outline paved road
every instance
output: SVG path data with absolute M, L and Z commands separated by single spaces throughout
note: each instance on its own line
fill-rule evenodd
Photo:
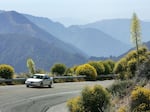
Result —
M 59 104 L 66 102 L 68 99 L 73 97 L 79 95 L 79 94 L 83 88 L 84 87 L 87 85 L 92 85 L 99 84 L 105 87 L 112 84 L 114 82 L 112 81 L 98 81 L 94 82 L 84 82 L 66 83 L 62 83 L 54 84 L 54 88 L 26 88 L 25 85 L 9 86 L 1 86 L 0 89 L 0 112 L 46 112 L 48 109 L 53 107 Z

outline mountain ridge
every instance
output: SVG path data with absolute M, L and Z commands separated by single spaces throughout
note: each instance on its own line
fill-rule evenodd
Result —
M 115 38 L 121 41 L 127 43 L 125 44 L 130 44 L 131 47 L 130 33 L 131 19 L 106 19 L 108 20 L 104 20 L 91 23 L 84 25 L 79 25 L 79 27 L 84 28 L 93 28 L 101 30 L 105 32 Z M 142 20 L 140 21 L 141 25 L 140 23 L 141 26 L 142 38 L 144 42 L 146 42 L 150 40 L 148 35 L 149 33 L 150 26 L 150 22 L 147 22 Z
M 85 62 L 85 58 L 79 55 L 78 57 L 77 54 L 69 54 L 69 53 L 64 51 L 59 48 L 51 47 L 52 46 L 48 43 L 42 40 L 37 39 L 27 35 L 15 34 L 0 34 L 0 53 L 1 51 L 0 59 L 0 63 L 6 63 L 14 66 L 16 72 L 20 72 L 25 71 L 27 70 L 26 63 L 27 58 L 32 58 L 34 61 L 38 69 L 39 68 L 47 70 L 50 70 L 50 67 L 55 63 L 63 63 L 67 65 L 67 66 L 71 66 L 75 64 L 73 63 L 79 64 Z M 39 46 L 39 42 L 40 42 L 41 46 Z M 17 44 L 16 42 L 17 39 Z M 23 39 L 20 39 L 21 38 Z
M 37 25 L 55 36 L 59 39 L 65 42 L 75 45 L 75 46 L 83 51 L 90 56 L 94 56 L 94 55 L 98 56 L 102 56 L 119 55 L 124 52 L 128 50 L 129 49 L 128 45 L 127 45 L 122 42 L 115 39 L 109 35 L 102 31 L 94 28 L 91 28 L 91 30 L 86 28 L 81 28 L 77 26 L 66 27 L 59 23 L 55 24 L 56 23 L 46 18 L 46 21 L 45 18 L 42 18 L 28 15 L 27 18 Z M 113 48 L 113 44 L 115 46 L 118 44 L 119 47 L 120 45 L 120 48 L 116 47 L 117 48 L 113 50 L 116 52 L 111 52 L 108 50 Z M 108 44 L 105 40 L 106 39 L 107 41 L 109 37 L 110 38 L 109 41 L 112 41 L 111 45 L 108 47 L 107 48 Z M 93 44 L 95 45 L 95 43 L 94 42 L 95 42 L 98 44 L 95 46 L 88 47 L 90 46 L 90 43 L 91 42 L 93 41 Z M 104 50 L 100 49 L 101 50 L 96 50 L 95 47 L 98 46 L 101 48 L 102 48 L 103 46 Z M 94 32 L 98 34 L 98 35 L 94 37 L 94 36 L 91 35 L 95 35 Z M 100 44 L 98 43 L 97 42 L 98 41 L 104 41 Z M 59 28 L 55 27 L 58 25 L 59 25 Z M 90 31 L 93 34 L 89 34 Z M 98 39 L 96 41 L 94 41 L 93 40 Z M 101 45 L 105 43 L 105 47 L 104 45 Z M 88 43 L 89 43 L 89 44 L 85 44 Z M 45 24 L 47 25 L 44 25 Z M 96 31 L 93 31 L 94 30 Z M 98 32 L 100 33 L 97 33 Z M 91 40 L 88 40 L 89 39 Z M 122 53 L 119 53 L 120 52 Z
M 34 58 L 35 64 L 37 61 L 37 65 L 44 69 L 48 70 L 53 64 L 57 62 L 61 62 L 67 65 L 67 66 L 71 66 L 75 64 L 79 64 L 85 62 L 86 58 L 83 54 L 80 54 L 80 53 L 75 47 L 60 40 L 55 37 L 37 26 L 22 15 L 14 11 L 10 11 L 8 12 L 4 12 L 0 13 L 0 40 L 1 56 L 0 63 L 4 63 L 13 65 L 14 66 L 16 71 L 19 72 L 24 71 L 26 70 L 25 66 L 27 66 L 25 62 L 28 57 L 33 58 Z M 33 32 L 29 30 L 31 30 L 31 29 L 34 31 L 34 35 Z

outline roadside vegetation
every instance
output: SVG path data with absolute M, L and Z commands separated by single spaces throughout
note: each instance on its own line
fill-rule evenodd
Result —
M 150 57 L 149 53 L 150 51 L 145 47 L 140 47 L 139 50 L 139 56 L 142 56 L 139 61 L 140 62 L 139 66 L 139 70 L 137 64 L 136 55 L 137 55 L 135 50 L 130 51 L 129 53 L 117 62 L 116 62 L 114 67 L 113 72 L 117 74 L 117 78 L 113 85 L 107 88 L 106 89 L 98 85 L 96 85 L 92 87 L 85 87 L 82 92 L 80 96 L 69 100 L 67 105 L 68 105 L 70 112 L 150 112 L 150 85 L 148 85 L 150 82 Z M 106 97 L 108 93 L 109 95 L 109 103 L 105 105 L 105 109 L 104 106 L 102 111 L 100 108 L 101 108 L 99 104 L 102 104 L 104 96 L 103 96 L 105 93 Z M 100 92 L 95 93 L 94 89 L 92 89 L 96 87 L 102 88 L 106 91 L 103 93 L 102 91 L 98 90 Z M 89 104 L 88 107 L 84 105 L 83 96 L 86 96 L 86 103 Z M 98 110 L 85 110 L 88 108 L 96 108 L 97 104 L 99 106 Z M 86 95 L 82 93 L 86 90 Z M 100 98 L 97 97 L 102 96 L 103 98 L 98 99 Z M 93 98 L 95 94 L 97 98 Z M 90 102 L 95 102 L 92 104 L 88 103 Z M 105 101 L 107 101 L 106 98 Z
M 106 89 L 99 85 L 96 85 L 92 87 L 86 87 L 82 90 L 81 95 L 81 96 L 74 98 L 68 101 L 68 104 L 67 104 L 69 108 L 70 112 L 107 112 L 104 110 L 107 110 L 109 112 L 110 100 L 111 96 L 109 92 Z
M 50 69 L 50 71 L 46 71 L 42 69 L 36 68 L 36 65 L 33 59 L 29 58 L 28 60 L 27 58 L 27 64 L 28 72 L 24 73 L 18 73 L 20 74 L 15 73 L 14 68 L 10 65 L 6 65 L 4 64 L 0 65 L 0 78 L 6 79 L 21 78 L 28 78 L 32 76 L 33 74 L 38 73 L 44 73 L 49 74 L 49 76 L 57 77 L 66 76 L 75 76 L 73 77 L 80 76 L 84 76 L 80 78 L 69 78 L 59 79 L 55 79 L 54 82 L 70 82 L 87 81 L 85 80 L 91 81 L 100 80 L 111 79 L 115 78 L 113 76 L 113 69 L 115 65 L 115 62 L 111 60 L 99 61 L 90 61 L 81 65 L 74 65 L 73 67 L 69 67 L 69 69 L 65 64 L 61 63 L 57 63 L 53 65 Z M 12 83 L 8 83 L 11 84 L 22 84 L 24 83 L 23 80 L 21 81 L 15 81 Z M 111 75 L 111 76 L 108 75 L 112 74 Z M 3 85 L 5 85 L 4 82 Z
M 80 96 L 70 99 L 67 104 L 70 112 L 150 112 L 150 52 L 147 47 L 142 45 L 141 42 L 140 24 L 136 14 L 133 14 L 131 25 L 131 38 L 136 49 L 131 51 L 122 58 L 116 62 L 112 60 L 96 61 L 90 61 L 81 65 L 76 65 L 68 68 L 65 64 L 61 63 L 57 63 L 53 65 L 50 69 L 50 71 L 46 71 L 42 69 L 36 69 L 35 63 L 31 58 L 27 59 L 27 67 L 29 71 L 28 73 L 15 74 L 14 68 L 12 66 L 4 64 L 0 65 L 0 78 L 8 79 L 17 78 L 26 78 L 30 77 L 33 73 L 46 73 L 52 76 L 86 76 L 86 78 L 76 79 L 62 79 L 60 80 L 56 79 L 55 82 L 81 81 L 85 80 L 92 81 L 108 79 L 113 79 L 109 77 L 106 77 L 110 74 L 116 74 L 116 82 L 109 87 L 105 88 L 101 87 L 103 86 L 98 85 L 86 87 L 81 92 Z M 100 77 L 102 76 L 107 76 L 104 78 Z
M 14 70 L 14 68 L 12 66 L 4 64 L 1 64 L 0 67 L 0 77 L 2 78 L 9 79 L 13 78 Z
M 110 62 L 108 67 L 108 61 L 102 62 L 105 69 L 103 73 L 109 74 L 107 73 L 113 73 L 117 74 L 117 79 L 114 84 L 107 88 L 106 89 L 100 86 L 101 85 L 96 85 L 92 87 L 85 87 L 82 92 L 80 96 L 69 100 L 67 104 L 70 112 L 150 112 L 150 79 L 150 51 L 144 46 L 142 46 L 141 41 L 140 23 L 135 13 L 134 12 L 131 24 L 131 38 L 135 46 L 136 50 L 132 50 L 117 62 L 116 63 Z M 100 70 L 98 67 L 95 67 L 98 64 L 90 64 L 92 65 L 97 69 L 95 70 Z M 97 87 L 101 90 L 96 91 L 96 93 L 94 88 L 98 88 Z M 101 71 L 96 73 L 102 73 L 102 68 Z M 86 91 L 86 94 L 82 94 Z M 104 105 L 102 107 L 102 104 L 106 104 Z M 85 104 L 89 104 L 90 105 L 85 105 Z M 110 97 L 105 97 L 108 96 Z M 106 101 L 107 103 L 104 102 Z

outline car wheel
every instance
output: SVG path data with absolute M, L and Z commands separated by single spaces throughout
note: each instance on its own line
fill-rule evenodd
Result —
M 40 87 L 43 87 L 43 82 L 41 82 L 40 85 Z
M 27 89 L 29 86 L 30 85 L 26 85 Z
M 50 88 L 54 87 L 53 86 L 53 82 L 49 82 L 51 83 L 47 86 Z

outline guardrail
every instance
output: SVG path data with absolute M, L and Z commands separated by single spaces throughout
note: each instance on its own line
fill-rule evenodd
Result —
M 69 79 L 67 80 L 80 79 L 85 79 L 86 81 L 86 76 L 54 76 L 54 80 L 58 80 L 56 79 L 60 80 L 58 79 L 62 80 L 60 79 L 64 80 L 62 79 L 66 80 Z M 26 78 L 16 78 L 14 79 L 0 79 L 0 83 L 6 83 L 19 82 L 25 82 Z M 111 74 L 107 75 L 101 75 L 97 77 L 98 80 L 105 79 L 115 79 L 117 75 Z
M 26 78 L 16 78 L 14 79 L 0 79 L 0 83 L 5 83 L 18 82 L 25 82 Z M 85 79 L 87 77 L 85 76 L 57 76 L 53 77 L 55 79 L 53 80 L 60 79 L 81 79 L 81 78 Z
M 55 76 L 54 79 L 68 79 L 81 78 L 86 78 L 86 76 Z
M 117 75 L 115 74 L 110 74 L 106 75 L 101 75 L 97 76 L 97 79 L 116 79 L 117 77 Z
M 16 78 L 14 79 L 0 79 L 0 83 L 8 83 L 6 82 L 10 83 L 8 82 L 19 81 L 25 81 L 27 79 L 25 78 Z

